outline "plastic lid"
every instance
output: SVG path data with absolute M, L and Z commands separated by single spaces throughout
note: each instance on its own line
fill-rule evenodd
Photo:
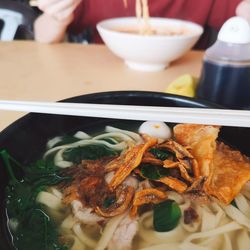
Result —
M 250 25 L 244 18 L 240 17 L 232 17 L 224 23 L 218 35 L 218 39 L 210 48 L 206 50 L 206 58 L 214 61 L 218 61 L 228 63 L 246 63 L 250 65 Z
M 245 44 L 250 43 L 250 26 L 247 20 L 241 17 L 233 17 L 231 18 L 225 22 L 220 31 L 218 35 L 218 40 L 223 42 L 230 43 Z

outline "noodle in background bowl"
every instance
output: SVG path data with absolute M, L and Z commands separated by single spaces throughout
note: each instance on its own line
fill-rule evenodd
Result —
M 0 133 L 0 148 L 5 149 L 19 161 L 23 164 L 31 163 L 35 160 L 40 158 L 45 149 L 46 144 L 49 139 L 59 135 L 70 134 L 80 130 L 88 132 L 98 129 L 103 129 L 105 125 L 110 125 L 122 128 L 131 128 L 141 123 L 141 122 L 122 120 L 93 118 L 56 115 L 34 114 L 32 113 L 25 116 L 12 124 Z M 85 103 L 118 104 L 145 105 L 177 107 L 194 107 L 201 108 L 212 107 L 216 108 L 217 106 L 204 101 L 173 95 L 154 92 L 126 91 L 120 92 L 111 92 L 90 94 L 76 97 L 64 100 L 68 102 Z M 4 204 L 4 190 L 9 180 L 6 170 L 3 165 L 0 159 L 0 249 L 8 250 L 13 248 L 10 234 L 8 230 L 6 218 L 6 212 Z M 220 138 L 231 144 L 250 157 L 250 151 L 249 145 L 250 137 L 250 129 L 246 128 L 239 128 L 225 127 L 221 129 Z
M 114 54 L 123 59 L 130 68 L 143 71 L 159 71 L 169 66 L 169 63 L 181 57 L 193 47 L 203 32 L 203 28 L 199 25 L 191 22 L 176 19 L 158 18 L 150 18 L 149 23 L 152 28 L 156 30 L 161 30 L 160 34 L 146 35 L 136 34 L 133 32 L 136 28 L 140 29 L 140 23 L 138 23 L 138 19 L 134 17 L 130 17 L 126 18 L 119 18 L 104 20 L 97 24 L 97 29 L 103 40 L 107 46 Z M 161 33 L 165 30 L 168 32 L 170 30 L 172 34 L 176 31 L 177 34 L 166 35 Z M 124 30 L 132 30 L 132 32 L 124 32 Z M 123 32 L 118 31 L 123 29 Z M 183 32 L 183 34 L 178 34 Z

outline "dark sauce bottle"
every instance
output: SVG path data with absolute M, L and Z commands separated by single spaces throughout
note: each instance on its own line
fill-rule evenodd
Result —
M 239 17 L 235 17 L 228 20 L 223 26 L 218 36 L 218 39 L 214 45 L 206 51 L 201 75 L 197 89 L 197 96 L 221 105 L 228 108 L 237 109 L 250 109 L 250 26 L 247 21 Z

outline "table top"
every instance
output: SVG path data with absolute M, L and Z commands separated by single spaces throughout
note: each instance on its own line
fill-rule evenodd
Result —
M 121 59 L 112 54 L 104 45 L 92 45 L 72 44 L 66 43 L 49 45 L 36 43 L 31 41 L 15 41 L 13 42 L 0 42 L 0 99 L 19 100 L 48 101 L 55 101 L 74 96 L 97 92 L 123 90 L 127 90 L 164 91 L 169 83 L 179 76 L 187 73 L 197 77 L 200 74 L 203 52 L 191 51 L 182 58 L 174 62 L 165 71 L 151 73 L 135 71 L 128 68 Z M 22 116 L 25 113 L 5 111 L 0 111 L 0 131 L 12 122 Z

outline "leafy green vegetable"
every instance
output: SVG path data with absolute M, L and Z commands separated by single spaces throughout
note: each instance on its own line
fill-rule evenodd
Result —
M 63 181 L 67 181 L 71 179 L 70 177 L 61 176 L 60 173 L 61 169 L 54 164 L 54 160 L 52 156 L 46 158 L 46 160 L 42 159 L 37 161 L 29 166 L 29 167 L 25 168 L 25 177 L 28 181 L 33 183 L 33 185 L 43 185 L 48 186 L 55 185 Z
M 54 173 L 59 168 L 54 164 L 54 160 L 53 156 L 50 156 L 45 159 L 47 160 L 42 159 L 38 160 L 30 165 L 28 169 L 26 171 L 27 174 L 31 174 L 31 172 L 36 172 L 36 174 L 42 175 L 50 173 Z
M 116 198 L 115 196 L 109 196 L 111 197 L 107 197 L 104 201 L 103 206 L 105 208 L 109 208 L 114 202 L 115 204 Z
M 28 210 L 32 208 L 39 190 L 39 188 L 34 188 L 36 189 L 32 190 L 32 187 L 28 185 L 23 179 L 20 183 L 16 183 L 10 182 L 10 183 L 6 190 L 6 197 L 7 195 L 6 204 L 7 209 L 10 217 L 18 218 L 22 218 L 23 214 Z
M 52 154 L 45 159 L 39 160 L 25 167 L 18 163 L 14 158 L 10 156 L 6 150 L 1 150 L 0 155 L 11 179 L 6 191 L 6 205 L 8 213 L 8 216 L 18 222 L 16 230 L 13 233 L 13 238 L 14 244 L 17 249 L 56 250 L 64 250 L 68 248 L 61 245 L 58 240 L 58 233 L 53 221 L 49 217 L 43 209 L 42 205 L 37 203 L 36 200 L 38 193 L 44 190 L 49 186 L 55 185 L 61 182 L 70 180 L 70 178 L 61 175 L 61 169 L 54 164 L 54 155 Z M 71 161 L 75 163 L 80 163 L 82 159 L 89 159 L 94 160 L 106 156 L 115 156 L 119 154 L 117 152 L 101 145 L 90 145 L 82 147 L 74 148 L 65 152 L 64 155 L 65 160 Z M 80 140 L 72 137 L 71 137 L 65 137 L 58 145 L 62 143 L 70 143 Z M 105 200 L 104 204 L 107 208 L 115 202 L 115 197 L 111 197 Z M 19 179 L 15 174 L 17 169 L 22 173 L 21 177 Z
M 181 217 L 181 211 L 178 204 L 174 201 L 172 200 L 166 200 L 154 206 L 153 215 L 153 223 L 155 231 L 160 232 L 166 232 L 170 231 L 175 228 L 178 224 Z
M 169 151 L 165 150 L 161 150 L 156 148 L 152 148 L 148 151 L 151 153 L 158 159 L 163 161 L 169 158 L 169 157 L 173 155 L 173 153 Z
M 24 249 L 49 250 L 65 250 L 68 248 L 61 245 L 58 240 L 58 233 L 55 225 L 43 209 L 42 205 L 36 202 L 36 198 L 39 192 L 46 189 L 49 186 L 68 180 L 68 177 L 64 177 L 60 175 L 60 169 L 55 166 L 52 162 L 42 160 L 38 161 L 30 166 L 24 167 L 8 154 L 9 153 L 5 150 L 0 151 L 0 155 L 9 174 L 10 180 L 9 184 L 6 189 L 6 206 L 9 218 L 17 222 L 17 226 L 13 232 L 13 241 L 16 248 L 20 250 Z M 24 174 L 21 178 L 17 178 L 14 173 L 15 173 L 14 168 L 18 167 Z
M 73 163 L 79 164 L 83 159 L 92 160 L 96 160 L 106 156 L 117 156 L 118 154 L 117 152 L 105 146 L 99 145 L 86 145 L 88 146 L 79 147 L 66 150 L 63 154 L 63 158 L 68 161 L 75 162 Z
M 5 166 L 10 178 L 13 183 L 17 183 L 18 181 L 18 180 L 15 175 L 12 168 L 15 167 L 19 167 L 22 171 L 22 167 L 21 164 L 16 161 L 13 157 L 11 157 L 5 149 L 1 150 L 0 151 L 0 157 L 2 158 L 4 165 Z
M 230 204 L 236 208 L 238 208 L 238 207 L 235 200 L 232 200 L 232 202 Z
M 65 250 L 69 249 L 65 246 L 61 246 L 58 240 L 58 236 L 56 228 L 54 224 L 50 219 L 48 215 L 38 206 L 38 207 L 28 211 L 25 214 L 26 217 L 24 219 L 25 223 L 19 222 L 17 229 L 14 234 L 15 238 L 14 237 L 14 242 L 15 246 L 19 249 L 25 249 L 48 250 Z
M 141 174 L 146 178 L 147 178 L 151 180 L 157 180 L 161 178 L 161 177 L 168 176 L 169 174 L 169 170 L 160 166 L 153 165 L 149 164 L 143 164 L 141 167 Z

